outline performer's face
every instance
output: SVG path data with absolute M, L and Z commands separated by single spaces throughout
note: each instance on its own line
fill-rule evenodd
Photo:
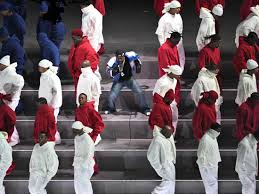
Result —
M 39 142 L 40 146 L 44 145 L 47 141 L 47 137 L 45 133 L 40 133 L 39 136 Z
M 119 64 L 122 64 L 124 62 L 125 58 L 125 56 L 119 55 L 117 57 L 117 62 L 118 60 Z
M 169 11 L 170 14 L 174 15 L 175 14 L 179 14 L 181 9 L 180 7 L 178 8 L 171 8 Z
M 81 106 L 85 104 L 87 101 L 87 96 L 84 94 L 80 94 L 79 97 L 79 103 Z

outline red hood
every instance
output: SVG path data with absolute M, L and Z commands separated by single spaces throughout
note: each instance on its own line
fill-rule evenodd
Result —
M 41 105 L 38 109 L 37 113 L 43 114 L 47 114 L 50 113 L 54 114 L 54 109 L 47 104 L 42 104 L 44 105 Z

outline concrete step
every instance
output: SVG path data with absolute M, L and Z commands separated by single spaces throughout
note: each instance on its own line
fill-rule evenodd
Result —
M 142 173 L 140 172 L 137 174 L 131 175 L 127 172 L 115 172 L 105 171 L 107 172 L 102 172 L 98 175 L 93 177 L 91 181 L 92 183 L 94 194 L 146 194 L 150 193 L 155 187 L 161 183 L 161 179 L 158 177 L 153 178 L 147 177 Z M 69 194 L 74 193 L 74 187 L 73 176 L 66 177 L 56 177 L 48 184 L 47 189 L 48 194 L 57 194 L 57 187 L 58 189 L 58 194 Z M 184 180 L 176 179 L 176 194 L 200 194 L 204 193 L 204 188 L 201 178 L 194 179 Z M 19 177 L 8 177 L 4 182 L 6 189 L 6 193 L 16 193 L 18 189 L 21 193 L 29 193 L 27 188 L 28 186 L 28 178 L 24 176 Z M 219 179 L 219 194 L 241 194 L 241 185 L 238 179 Z M 259 181 L 257 181 L 257 194 L 259 191 Z
M 146 139 L 152 137 L 152 132 L 149 127 L 148 122 L 148 117 L 140 113 L 136 115 L 102 115 L 103 119 L 105 123 L 105 129 L 101 136 L 105 139 Z M 17 124 L 16 126 L 20 135 L 21 140 L 30 140 L 33 135 L 34 117 L 20 117 L 20 115 L 17 119 Z M 74 116 L 66 117 L 60 115 L 58 123 L 58 129 L 60 133 L 62 138 L 69 139 L 73 138 L 71 127 L 74 120 Z M 180 119 L 178 124 L 177 131 L 177 137 L 182 138 L 193 138 L 192 125 L 192 119 Z M 235 134 L 235 119 L 222 119 L 222 133 L 221 137 L 225 140 L 234 138 Z
M 147 159 L 147 151 L 150 144 L 151 140 L 124 140 L 120 139 L 118 140 L 103 140 L 96 148 L 96 157 L 101 171 L 135 171 L 140 170 L 150 175 L 151 177 L 155 175 Z M 178 140 L 176 145 L 177 153 L 176 170 L 178 179 L 190 179 L 199 177 L 199 171 L 196 163 L 197 157 L 197 150 L 198 144 L 192 140 Z M 230 179 L 237 176 L 234 171 L 236 158 L 236 142 L 232 140 L 228 140 L 233 144 L 226 146 L 221 146 L 220 142 L 220 149 L 222 160 L 220 164 L 220 177 L 223 179 Z M 58 173 L 60 176 L 71 175 L 71 172 L 69 171 L 72 167 L 74 152 L 74 147 L 73 140 L 65 140 L 61 145 L 57 145 L 55 149 L 59 157 L 60 164 Z M 28 171 L 30 158 L 33 147 L 32 143 L 24 143 L 21 145 L 14 146 L 13 153 L 14 161 L 17 163 L 16 172 L 23 171 Z
M 237 86 L 233 84 L 233 81 L 229 82 L 226 82 L 222 93 L 224 100 L 224 102 L 221 109 L 223 118 L 233 118 L 233 112 L 235 112 L 237 107 L 234 101 L 236 96 L 236 88 Z M 136 99 L 134 94 L 128 89 L 124 88 L 118 98 L 116 102 L 116 108 L 131 111 L 136 111 L 139 109 L 138 104 L 138 99 Z M 22 92 L 21 99 L 25 107 L 24 114 L 30 116 L 35 115 L 36 107 L 35 102 L 38 97 L 38 90 L 26 86 Z M 61 115 L 67 115 L 67 111 L 71 111 L 75 109 L 74 85 L 66 85 L 62 87 L 63 91 L 63 105 L 61 108 Z M 180 115 L 186 115 L 194 110 L 194 106 L 193 102 L 190 98 L 190 91 L 191 85 L 187 84 L 187 85 L 182 86 L 181 94 Z M 138 81 L 140 86 L 142 87 L 145 94 L 148 105 L 152 105 L 152 94 L 154 86 L 155 86 L 156 80 L 152 79 L 140 79 Z M 102 84 L 102 94 L 100 98 L 100 103 L 99 110 L 104 111 L 107 105 L 107 101 L 112 83 L 108 82 Z

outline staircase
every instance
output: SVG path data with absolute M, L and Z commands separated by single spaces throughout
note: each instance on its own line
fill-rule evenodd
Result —
M 96 156 L 100 169 L 100 173 L 92 178 L 93 189 L 95 194 L 149 194 L 156 185 L 160 184 L 161 178 L 157 176 L 146 158 L 146 153 L 152 137 L 152 133 L 148 126 L 148 117 L 136 111 L 138 107 L 133 95 L 128 89 L 123 89 L 118 99 L 117 110 L 127 110 L 128 114 L 112 115 L 102 115 L 106 127 L 102 136 L 103 140 L 96 148 Z M 142 73 L 137 76 L 139 83 L 144 89 L 148 104 L 152 103 L 152 91 L 157 78 L 157 53 L 158 43 L 154 32 L 158 21 L 152 13 L 152 0 L 113 0 L 108 2 L 108 8 L 107 15 L 104 19 L 104 33 L 106 44 L 106 54 L 102 56 L 100 70 L 103 77 L 102 89 L 103 93 L 100 100 L 100 113 L 104 110 L 111 85 L 111 81 L 105 74 L 105 63 L 117 48 L 124 48 L 128 50 L 135 50 L 141 57 L 143 64 Z M 191 121 L 194 105 L 189 96 L 191 85 L 197 76 L 197 72 L 193 70 L 191 66 L 195 65 L 197 55 L 195 45 L 195 39 L 199 23 L 198 18 L 195 14 L 193 1 L 186 0 L 183 17 L 184 21 L 184 41 L 187 59 L 185 71 L 183 77 L 186 82 L 182 87 L 181 94 L 182 98 L 179 111 L 180 117 L 176 135 L 177 142 L 176 183 L 176 194 L 204 194 L 204 189 L 196 162 L 196 155 L 198 144 L 193 138 Z M 235 164 L 237 142 L 234 137 L 235 127 L 235 113 L 236 107 L 234 100 L 236 95 L 237 79 L 233 73 L 231 59 L 235 50 L 233 41 L 234 33 L 238 20 L 239 0 L 227 0 L 227 4 L 222 22 L 223 36 L 222 54 L 223 78 L 223 93 L 224 103 L 221 108 L 222 114 L 222 132 L 218 140 L 222 159 L 219 168 L 219 194 L 241 194 L 241 185 L 234 170 Z M 72 161 L 74 154 L 73 137 L 71 126 L 74 119 L 74 110 L 75 106 L 74 91 L 71 79 L 66 67 L 67 54 L 71 40 L 68 34 L 62 50 L 62 62 L 63 104 L 58 121 L 58 128 L 62 138 L 62 144 L 56 146 L 56 151 L 59 157 L 60 163 L 58 172 L 54 179 L 47 185 L 48 194 L 74 194 Z M 38 91 L 26 84 L 22 92 L 22 101 L 25 108 L 24 113 L 17 116 L 17 127 L 22 142 L 13 148 L 13 156 L 17 166 L 13 174 L 5 178 L 6 194 L 28 194 L 28 172 L 30 156 L 33 148 L 32 136 L 35 111 L 35 103 Z M 25 45 L 31 64 L 37 64 L 39 53 L 37 49 L 37 44 L 30 38 L 35 36 L 34 31 L 35 23 L 32 28 L 28 29 Z M 73 4 L 66 12 L 64 16 L 69 33 L 72 28 L 80 26 L 80 20 L 74 20 L 80 16 L 78 4 Z M 34 11 L 28 14 L 29 21 L 36 22 Z M 37 10 L 37 4 L 29 3 L 31 10 Z M 259 182 L 257 182 L 257 192 L 259 192 Z

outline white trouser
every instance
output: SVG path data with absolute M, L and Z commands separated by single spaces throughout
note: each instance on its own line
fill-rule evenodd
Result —
M 175 130 L 174 135 L 176 132 L 176 131 L 178 120 L 178 108 L 176 103 L 171 103 L 170 107 L 171 107 L 173 119 L 173 125 Z
M 6 175 L 6 171 L 9 169 L 4 169 L 0 170 L 0 194 L 5 194 L 5 188 L 3 184 L 4 179 Z
M 99 71 L 99 66 L 97 66 L 97 68 L 94 73 L 99 79 L 101 82 L 102 79 L 101 75 Z
M 92 185 L 90 180 L 94 172 L 93 166 L 88 168 L 74 168 L 74 183 L 75 193 L 78 194 L 93 194 L 93 192 Z
M 163 177 L 162 176 L 162 180 L 161 184 L 156 187 L 155 188 L 151 193 L 152 194 L 174 194 L 175 192 L 175 167 L 173 163 L 166 169 L 164 169 L 162 173 L 161 173 Z
M 58 131 L 58 127 L 57 130 L 57 131 L 55 135 L 55 142 L 56 144 L 60 144 L 61 143 L 61 139 L 60 134 Z M 54 114 L 56 123 L 56 125 L 58 121 L 58 117 L 60 110 L 60 108 L 55 108 L 54 110 Z
M 28 186 L 30 194 L 47 194 L 47 192 L 45 188 L 47 185 L 47 183 L 44 176 L 39 176 L 39 175 L 34 173 L 30 173 L 29 181 L 29 185 Z
M 257 172 L 250 174 L 240 173 L 238 174 L 242 185 L 242 194 L 256 194 L 256 178 L 255 173 Z
M 17 145 L 20 141 L 18 132 L 16 126 L 14 126 L 14 131 L 10 139 L 9 145 L 12 146 L 13 146 Z M 18 101 L 16 100 L 13 101 L 9 104 L 8 105 L 14 112 L 19 103 L 19 99 Z
M 179 43 L 178 42 L 177 48 L 179 56 L 180 66 L 182 69 L 183 70 L 184 70 L 185 64 L 185 53 L 183 44 L 183 40 L 182 37 Z
M 218 194 L 218 167 L 200 167 L 199 165 L 199 169 L 204 185 L 206 194 Z

